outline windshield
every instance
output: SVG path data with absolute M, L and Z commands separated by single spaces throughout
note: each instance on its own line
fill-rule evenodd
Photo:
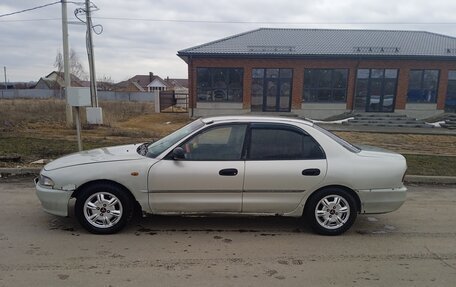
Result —
M 338 143 L 348 150 L 355 153 L 359 153 L 361 150 L 361 149 L 348 142 L 334 134 L 327 130 L 319 126 L 314 124 L 314 128 L 315 128 L 331 138 Z
M 198 119 L 185 126 L 178 130 L 159 140 L 149 145 L 147 149 L 147 156 L 154 158 L 166 150 L 170 147 L 178 142 L 190 134 L 204 126 L 204 122 Z

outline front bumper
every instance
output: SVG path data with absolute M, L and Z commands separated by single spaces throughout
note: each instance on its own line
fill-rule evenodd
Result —
M 406 194 L 407 188 L 403 186 L 399 188 L 385 189 L 358 190 L 358 192 L 361 202 L 361 213 L 386 213 L 391 212 L 398 209 L 405 202 L 406 198 Z
M 67 217 L 68 215 L 68 210 L 69 202 L 71 195 L 73 191 L 69 191 L 59 190 L 43 187 L 38 184 L 38 179 L 35 179 L 35 184 L 36 192 L 37 196 L 41 202 L 43 210 L 50 214 Z

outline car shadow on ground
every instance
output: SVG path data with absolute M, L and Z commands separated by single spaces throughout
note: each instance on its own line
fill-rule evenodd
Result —
M 154 235 L 159 234 L 199 232 L 208 233 L 237 233 L 250 233 L 256 236 L 276 236 L 300 233 L 305 234 L 315 234 L 307 225 L 302 218 L 296 218 L 276 216 L 238 216 L 216 215 L 207 216 L 171 215 L 149 215 L 145 217 L 135 216 L 121 233 L 133 234 L 137 236 L 145 234 Z M 370 216 L 360 214 L 352 227 L 346 234 L 365 235 L 384 235 L 388 233 L 393 233 L 397 231 L 395 227 L 387 224 L 382 219 L 382 215 Z M 49 215 L 49 230 L 59 230 L 73 233 L 71 235 L 90 234 L 81 227 L 74 216 L 66 218 L 56 217 Z
M 272 236 L 284 233 L 311 232 L 311 230 L 304 224 L 300 218 L 290 218 L 274 216 L 261 216 L 259 217 L 243 216 L 170 216 L 150 215 L 144 218 L 135 218 L 130 226 L 127 230 L 136 232 L 168 232 L 219 232 L 258 233 L 264 235 L 268 235 Z
M 296 233 L 312 233 L 312 230 L 304 223 L 302 218 L 294 218 L 274 216 L 237 216 L 215 215 L 207 216 L 155 215 L 148 215 L 145 217 L 136 217 L 131 220 L 121 233 L 133 233 L 137 235 L 144 233 L 154 234 L 163 233 L 203 232 L 210 233 L 230 232 L 249 233 L 259 234 L 263 236 L 273 236 L 281 234 Z M 71 216 L 66 218 L 49 215 L 48 226 L 50 230 L 60 230 L 80 234 L 88 233 L 79 224 L 73 214 L 69 214 Z

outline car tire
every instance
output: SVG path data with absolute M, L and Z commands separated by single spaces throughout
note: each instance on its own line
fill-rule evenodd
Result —
M 78 196 L 75 205 L 75 215 L 82 226 L 91 233 L 98 234 L 113 234 L 123 229 L 133 214 L 133 202 L 125 190 L 116 185 L 108 183 L 97 183 L 85 187 Z
M 305 212 L 305 218 L 311 227 L 316 233 L 324 235 L 339 235 L 347 231 L 353 224 L 357 216 L 357 206 L 354 197 L 346 190 L 338 188 L 328 188 L 315 192 L 308 200 Z

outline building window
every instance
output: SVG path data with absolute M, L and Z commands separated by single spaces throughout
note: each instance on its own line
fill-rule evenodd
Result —
M 450 112 L 456 112 L 456 70 L 453 70 L 448 72 L 448 82 L 446 98 L 445 105 L 445 111 Z
M 304 74 L 304 89 L 303 102 L 320 102 L 324 103 L 339 102 L 346 102 L 347 91 L 348 69 L 305 69 Z
M 165 89 L 165 87 L 157 87 L 151 86 L 153 87 L 149 87 L 149 90 L 152 91 L 164 91 Z
M 409 77 L 409 81 L 407 97 L 407 101 L 413 103 L 436 103 L 438 83 L 439 77 L 439 70 L 410 70 Z
M 243 68 L 197 68 L 197 98 L 199 102 L 242 102 L 243 76 Z

